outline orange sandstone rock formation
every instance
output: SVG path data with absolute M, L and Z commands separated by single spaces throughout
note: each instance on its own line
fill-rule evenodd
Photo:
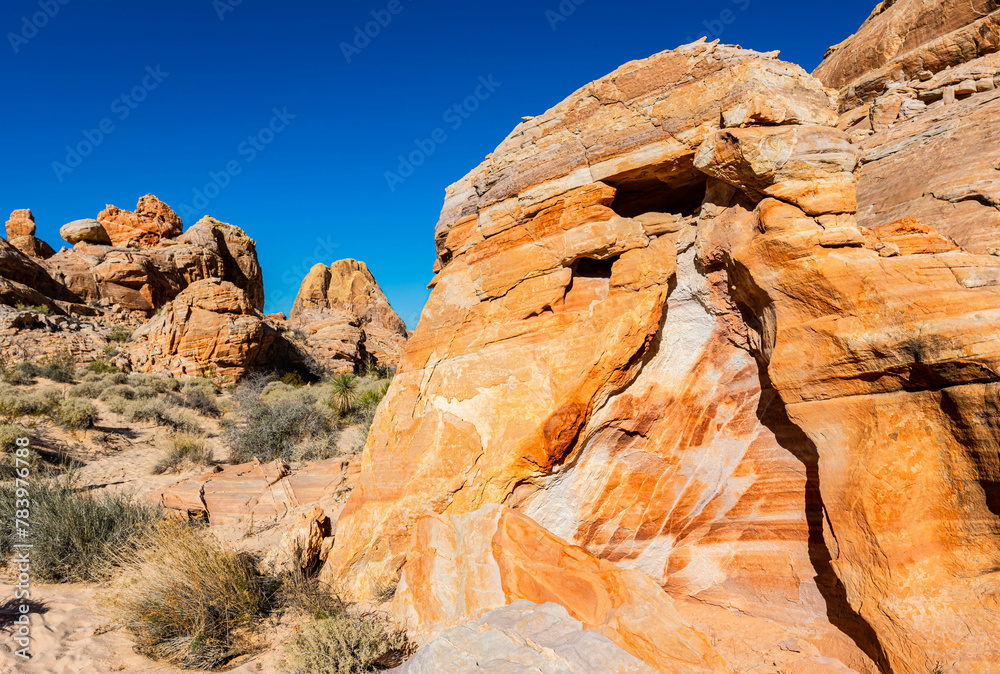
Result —
M 175 238 L 181 234 L 183 225 L 181 218 L 168 206 L 151 193 L 139 199 L 135 212 L 125 211 L 111 204 L 97 216 L 97 220 L 102 224 L 114 246 L 122 246 L 129 243 L 134 243 L 143 248 L 151 248 L 162 240 Z
M 996 404 L 1000 347 L 993 338 L 1000 315 L 1000 259 L 961 251 L 944 222 L 896 217 L 869 230 L 858 225 L 855 168 L 864 155 L 838 123 L 836 97 L 801 69 L 764 54 L 703 42 L 627 64 L 517 128 L 485 162 L 449 189 L 435 237 L 439 252 L 432 293 L 366 444 L 361 481 L 345 508 L 323 576 L 364 595 L 372 578 L 392 578 L 415 553 L 409 534 L 427 510 L 453 520 L 493 503 L 519 509 L 553 534 L 619 567 L 645 572 L 683 606 L 693 600 L 723 606 L 774 626 L 819 649 L 804 671 L 986 672 L 1000 662 L 1000 641 L 993 630 L 1000 582 L 995 566 L 1000 538 L 998 434 L 990 415 Z M 437 624 L 418 610 L 415 631 Z
M 289 317 L 290 325 L 303 331 L 313 356 L 330 371 L 352 371 L 370 359 L 376 364 L 385 367 L 396 367 L 405 346 L 407 335 L 405 323 L 393 310 L 388 300 L 364 262 L 344 258 L 329 265 L 316 264 L 303 280 Z

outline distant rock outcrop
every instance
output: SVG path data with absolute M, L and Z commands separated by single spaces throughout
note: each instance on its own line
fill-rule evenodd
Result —
M 34 236 L 36 229 L 35 221 L 32 212 L 28 209 L 12 211 L 10 218 L 6 223 L 6 237 L 9 243 L 27 256 L 42 259 L 50 257 L 55 253 L 49 245 Z
M 314 357 L 331 372 L 352 371 L 370 363 L 392 369 L 398 364 L 407 340 L 407 333 L 404 321 L 395 313 L 374 277 L 363 262 L 345 258 L 330 265 L 316 264 L 303 280 L 289 317 L 289 325 L 303 333 Z
M 97 216 L 97 220 L 102 224 L 114 246 L 122 246 L 132 243 L 144 248 L 152 248 L 162 240 L 175 238 L 181 234 L 183 226 L 181 218 L 168 206 L 153 195 L 149 194 L 139 199 L 135 212 L 125 211 L 110 204 Z
M 176 377 L 208 376 L 224 383 L 234 383 L 251 369 L 286 362 L 287 348 L 277 331 L 266 322 L 250 301 L 245 291 L 230 282 L 217 279 L 204 279 L 191 284 L 179 294 L 156 316 L 135 331 L 128 353 L 133 369 L 145 372 L 164 372 Z

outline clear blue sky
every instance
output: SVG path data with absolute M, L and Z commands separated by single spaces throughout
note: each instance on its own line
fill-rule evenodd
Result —
M 59 249 L 58 227 L 70 220 L 95 216 L 108 202 L 131 210 L 141 195 L 153 192 L 181 213 L 187 227 L 204 213 L 241 226 L 256 240 L 265 277 L 268 312 L 289 309 L 302 276 L 314 262 L 350 257 L 366 261 L 402 318 L 413 328 L 426 297 L 434 257 L 433 232 L 446 187 L 476 166 L 525 115 L 540 114 L 579 87 L 621 65 L 705 35 L 764 51 L 780 48 L 782 57 L 812 70 L 827 47 L 850 35 L 871 11 L 875 0 L 847 0 L 834 8 L 787 0 L 704 0 L 684 3 L 593 0 L 474 2 L 430 2 L 426 0 L 367 0 L 349 3 L 296 0 L 6 0 L 0 10 L 0 92 L 0 212 L 31 207 L 42 238 Z M 399 157 L 418 150 L 415 140 L 434 139 L 422 147 L 435 150 L 407 177 L 399 173 Z M 385 26 L 368 25 L 372 38 L 356 40 L 356 29 L 378 18 Z M 453 108 L 478 92 L 482 99 L 457 113 Z M 86 151 L 94 145 L 86 157 L 71 156 L 67 145 Z M 208 187 L 213 175 L 223 188 Z M 213 198 L 197 200 L 195 189 Z

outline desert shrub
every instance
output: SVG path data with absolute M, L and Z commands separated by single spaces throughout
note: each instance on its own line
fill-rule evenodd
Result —
M 19 303 L 14 307 L 19 311 L 28 311 L 49 316 L 53 315 L 52 309 L 46 305 L 28 305 L 23 303 Z
M 134 389 L 126 384 L 113 384 L 104 389 L 99 395 L 99 400 L 108 403 L 110 408 L 117 413 L 121 413 L 122 409 L 115 408 L 116 403 L 120 408 L 125 401 L 134 400 L 136 396 Z
M 155 397 L 157 395 L 158 391 L 153 387 L 145 385 L 138 385 L 133 387 L 135 399 L 146 399 Z
M 267 377 L 258 376 L 242 383 L 233 390 L 231 412 L 223 422 L 222 439 L 230 451 L 230 462 L 241 463 L 256 458 L 262 461 L 270 461 L 279 458 L 297 460 L 296 447 L 311 442 L 311 453 L 316 455 L 316 444 L 324 444 L 332 457 L 335 437 L 334 423 L 330 413 L 317 403 L 316 398 L 310 390 L 303 388 L 298 389 L 279 382 L 270 382 Z
M 100 494 L 75 489 L 70 475 L 56 480 L 33 481 L 30 490 L 31 505 L 29 523 L 32 533 L 32 573 L 39 580 L 47 582 L 93 582 L 107 579 L 121 559 L 135 553 L 143 533 L 163 515 L 156 505 L 133 499 L 129 496 L 104 492 Z M 17 499 L 21 498 L 14 483 L 0 484 L 0 552 L 9 557 L 12 551 Z
M 8 368 L 4 367 L 2 371 L 2 378 L 5 383 L 16 385 L 29 385 L 34 383 L 34 377 L 38 376 L 39 372 L 39 368 L 31 363 L 23 362 Z
M 378 669 L 385 669 L 400 664 L 412 651 L 412 646 L 402 631 L 398 629 L 388 617 L 373 613 L 362 613 L 345 610 L 328 617 L 307 622 L 292 637 L 287 646 L 287 653 L 295 671 L 305 674 L 360 674 Z
M 112 328 L 108 336 L 109 340 L 120 343 L 124 343 L 130 341 L 132 336 L 132 331 L 127 326 L 120 324 L 116 324 Z
M 72 429 L 85 429 L 94 427 L 99 420 L 99 415 L 95 406 L 89 401 L 79 398 L 70 398 L 60 402 L 54 416 L 66 427 Z
M 377 381 L 373 386 L 363 391 L 358 398 L 358 407 L 374 409 L 378 406 L 387 393 L 391 382 L 389 381 Z
M 43 389 L 29 393 L 10 385 L 4 385 L 0 390 L 0 415 L 9 417 L 36 416 L 50 413 L 62 399 L 62 394 L 58 389 L 52 388 Z
M 124 402 L 121 406 L 121 413 L 130 422 L 144 421 L 160 426 L 164 426 L 176 431 L 192 433 L 200 433 L 202 429 L 195 418 L 189 413 L 161 398 L 136 399 Z
M 209 379 L 201 377 L 193 377 L 186 380 L 183 384 L 181 388 L 182 393 L 187 394 L 197 391 L 213 397 L 217 394 L 218 390 L 215 384 Z
M 179 382 L 175 378 L 148 374 L 138 373 L 128 374 L 127 383 L 134 387 L 144 386 L 152 388 L 155 392 L 160 393 L 179 390 L 180 386 Z
M 75 380 L 75 359 L 69 351 L 64 351 L 59 353 L 51 355 L 41 360 L 38 364 L 36 375 L 46 378 L 58 383 L 73 383 Z
M 153 474 L 162 474 L 168 472 L 176 472 L 187 465 L 209 465 L 212 461 L 212 451 L 207 445 L 205 436 L 201 434 L 185 432 L 176 432 L 169 438 L 169 448 L 165 457 L 157 463 L 153 470 Z
M 305 382 L 300 374 L 296 372 L 286 372 L 277 380 L 282 383 L 294 387 L 301 387 L 305 385 Z
M 101 375 L 110 373 L 119 372 L 119 368 L 111 364 L 105 355 L 96 359 L 87 365 L 87 369 L 92 373 Z
M 118 385 L 125 384 L 128 380 L 128 375 L 122 372 L 115 372 L 104 375 L 103 381 L 109 385 Z
M 160 526 L 148 538 L 149 544 L 142 548 L 137 559 L 126 566 L 121 589 L 115 600 L 120 622 L 132 635 L 140 652 L 155 659 L 167 661 L 184 667 L 204 669 L 219 667 L 235 657 L 252 651 L 258 646 L 254 634 L 269 609 L 270 582 L 258 573 L 253 558 L 246 554 L 230 550 L 191 527 L 173 524 Z
M 330 390 L 330 396 L 325 402 L 330 408 L 339 414 L 346 414 L 353 410 L 358 400 L 358 378 L 351 374 L 344 373 L 342 374 L 334 375 L 330 380 L 329 386 Z
M 16 447 L 16 442 L 17 438 L 26 437 L 33 437 L 31 431 L 20 426 L 3 424 L 5 425 L 0 425 L 0 452 L 8 452 L 13 451 Z M 7 457 L 3 457 L 1 460 L 6 460 Z
M 71 386 L 68 390 L 67 395 L 71 398 L 84 398 L 91 399 L 98 398 L 101 394 L 108 386 L 103 380 L 99 380 L 83 381 L 82 383 Z
M 213 395 L 207 395 L 202 389 L 194 389 L 185 393 L 183 399 L 183 405 L 205 416 L 212 417 L 220 417 L 221 411 Z

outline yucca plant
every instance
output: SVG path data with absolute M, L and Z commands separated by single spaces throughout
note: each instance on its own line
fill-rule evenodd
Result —
M 327 403 L 332 409 L 341 414 L 347 413 L 354 409 L 358 401 L 358 397 L 357 393 L 358 385 L 357 379 L 353 374 L 346 373 L 335 375 L 331 380 L 331 396 Z

